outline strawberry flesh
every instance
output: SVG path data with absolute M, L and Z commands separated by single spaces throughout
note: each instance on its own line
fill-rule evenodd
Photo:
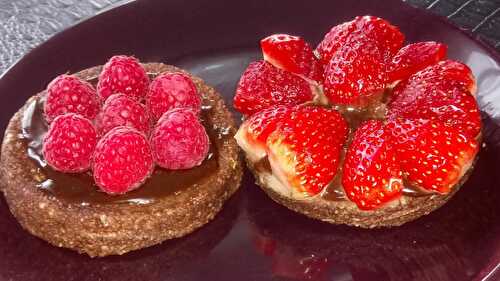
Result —
M 388 133 L 386 132 L 382 121 L 375 120 L 371 120 L 362 124 L 356 131 L 352 142 L 346 155 L 343 170 L 342 184 L 346 194 L 350 200 L 357 204 L 358 207 L 363 210 L 371 210 L 400 196 L 403 188 L 402 181 L 402 175 L 395 148 L 391 144 Z
M 292 196 L 305 197 L 320 193 L 333 179 L 337 172 L 340 154 L 342 147 L 345 142 L 348 130 L 346 122 L 339 112 L 321 107 L 305 106 L 298 106 L 289 117 L 284 119 L 274 132 L 270 134 L 267 140 L 268 156 L 273 173 L 283 185 L 287 187 Z
M 266 142 L 268 137 L 282 121 L 287 116 L 291 113 L 294 107 L 286 106 L 277 106 L 268 108 L 253 115 L 243 122 L 235 136 L 235 138 L 238 144 L 247 154 L 252 161 L 256 162 L 266 156 Z
M 313 100 L 313 94 L 310 86 L 308 82 L 300 77 L 289 72 L 278 68 L 262 60 L 250 64 L 242 75 L 236 89 L 236 93 L 233 100 L 234 106 L 238 111 L 246 115 L 251 115 L 264 109 L 271 106 L 284 105 L 295 105 Z
M 427 42 L 420 42 L 408 45 L 400 49 L 388 65 L 388 74 L 389 84 L 400 80 L 404 80 L 408 78 L 413 74 L 446 58 L 447 50 L 447 46 L 441 43 L 430 41 Z
M 387 131 L 390 132 L 390 138 L 397 151 L 404 174 L 408 183 L 426 190 L 442 193 L 448 193 L 454 185 L 458 182 L 465 172 L 471 165 L 474 158 L 478 150 L 478 144 L 475 139 L 463 133 L 457 128 L 438 121 L 432 121 L 420 119 L 399 119 L 390 121 L 387 125 Z
M 286 34 L 275 34 L 262 39 L 260 43 L 264 59 L 275 66 L 282 69 L 319 82 L 322 80 L 323 70 L 322 64 L 319 61 L 315 56 L 311 47 L 303 38 Z

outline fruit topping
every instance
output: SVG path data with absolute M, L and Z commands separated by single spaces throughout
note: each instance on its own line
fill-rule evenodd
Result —
M 364 41 L 360 40 L 349 45 L 345 45 L 339 49 L 325 69 L 325 77 L 324 86 L 325 94 L 331 103 L 337 104 L 350 105 L 357 107 L 364 107 L 380 98 L 385 88 L 387 79 L 385 69 L 385 65 L 383 59 L 383 55 L 377 45 L 370 41 Z
M 188 108 L 177 108 L 167 112 L 162 116 L 153 130 L 151 136 L 151 144 L 156 164 L 164 168 L 173 170 L 184 169 L 188 169 L 200 165 L 202 161 L 206 158 L 209 150 L 209 139 L 204 127 L 200 122 L 195 112 Z
M 353 20 L 333 27 L 325 36 L 316 49 L 323 64 L 327 65 L 338 50 L 344 46 L 352 46 L 353 43 L 360 42 L 373 41 L 385 60 L 389 60 L 401 47 L 404 41 L 404 35 L 400 32 L 398 28 L 392 25 L 384 19 L 372 16 L 358 16 Z
M 96 126 L 100 134 L 103 135 L 113 128 L 120 126 L 126 126 L 134 128 L 146 134 L 149 134 L 149 126 L 150 126 L 147 112 L 144 105 L 123 94 L 114 94 L 108 98 L 103 106 L 102 110 L 96 119 Z
M 97 133 L 90 120 L 80 115 L 73 113 L 66 114 L 57 116 L 50 125 L 48 131 L 43 140 L 43 155 L 48 164 L 55 170 L 67 173 L 76 173 L 86 171 L 90 166 L 92 155 L 97 142 Z
M 240 112 L 246 115 L 251 115 L 264 109 L 271 106 L 282 105 L 294 105 L 299 104 L 313 100 L 313 93 L 311 87 L 307 81 L 287 71 L 278 68 L 262 60 L 250 64 L 242 75 L 238 84 L 234 98 L 234 107 Z
M 201 99 L 195 85 L 190 77 L 183 73 L 178 72 L 176 73 L 165 73 L 155 78 L 152 82 L 146 100 L 146 105 L 149 111 L 152 120 L 156 122 L 163 114 L 171 109 L 182 107 L 190 108 L 197 113 L 199 113 L 201 109 Z
M 455 126 L 465 133 L 472 137 L 476 137 L 479 133 L 481 128 L 481 123 L 479 111 L 474 97 L 470 91 L 474 86 L 474 82 L 469 68 L 460 63 L 451 61 L 444 61 L 434 65 L 430 66 L 419 72 L 411 76 L 408 80 L 401 83 L 396 86 L 393 93 L 393 97 L 389 105 L 388 118 L 419 118 L 435 120 L 439 120 L 448 124 Z
M 279 68 L 302 76 L 318 82 L 322 80 L 323 72 L 323 66 L 315 56 L 312 49 L 308 43 L 302 37 L 283 34 L 275 34 L 262 39 L 260 43 L 264 59 L 264 60 Z
M 149 177 L 153 170 L 154 165 L 151 148 L 147 139 L 143 133 L 131 127 L 120 126 L 112 129 L 101 138 L 97 144 L 94 153 L 92 167 L 94 180 L 101 190 L 109 194 L 122 194 L 138 187 Z
M 371 120 L 362 124 L 356 131 L 354 135 L 353 140 L 346 155 L 343 170 L 342 184 L 346 194 L 350 200 L 357 204 L 358 207 L 363 210 L 370 210 L 375 208 L 400 196 L 403 188 L 401 168 L 398 160 L 396 151 L 394 147 L 391 143 L 390 134 L 385 130 L 383 122 L 378 120 Z
M 44 114 L 46 119 L 50 124 L 57 116 L 69 113 L 76 113 L 88 119 L 93 119 L 98 113 L 100 105 L 99 100 L 93 87 L 89 83 L 71 75 L 62 74 L 58 76 L 48 84 L 46 91 L 47 93 L 44 108 Z
M 393 145 L 396 147 L 398 158 L 400 161 L 402 169 L 408 183 L 426 190 L 442 193 L 447 193 L 458 182 L 465 172 L 469 169 L 478 150 L 478 143 L 474 138 L 462 132 L 459 128 L 447 125 L 439 121 L 434 121 L 418 119 L 409 120 L 401 119 L 397 119 L 387 123 L 387 131 L 390 132 Z
M 446 58 L 447 50 L 447 46 L 441 43 L 430 41 L 426 42 L 420 42 L 408 45 L 400 49 L 392 59 L 388 65 L 388 73 L 389 85 L 396 81 L 409 79 L 408 78 L 413 74 Z
M 133 57 L 119 55 L 117 56 L 113 56 L 104 66 L 99 76 L 99 80 L 97 86 L 97 90 L 99 95 L 102 99 L 104 101 L 113 94 L 120 93 L 124 94 L 136 100 L 142 100 L 145 96 L 148 90 L 149 82 L 149 78 L 141 64 Z
M 313 106 L 297 106 L 291 115 L 284 119 L 274 132 L 270 134 L 267 140 L 268 156 L 273 173 L 284 186 L 291 192 L 290 196 L 303 197 L 315 195 L 321 192 L 332 180 L 336 174 L 342 147 L 346 139 L 348 128 L 344 119 L 336 110 Z
M 243 122 L 235 136 L 237 143 L 247 154 L 252 161 L 256 162 L 267 155 L 266 148 L 266 142 L 268 137 L 282 121 L 285 118 L 294 110 L 294 106 L 278 106 L 276 107 L 270 107 L 255 114 Z

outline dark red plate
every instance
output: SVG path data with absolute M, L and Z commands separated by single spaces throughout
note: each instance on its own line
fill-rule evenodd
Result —
M 115 54 L 132 54 L 144 61 L 159 61 L 184 67 L 216 87 L 230 104 L 239 76 L 248 63 L 260 56 L 258 46 L 259 39 L 271 33 L 282 32 L 302 35 L 315 45 L 331 26 L 359 15 L 371 14 L 384 17 L 400 27 L 410 41 L 437 40 L 448 44 L 451 58 L 462 60 L 472 68 L 478 80 L 478 101 L 483 112 L 485 145 L 472 175 L 461 191 L 442 208 L 423 218 L 398 228 L 377 230 L 362 230 L 344 226 L 335 226 L 311 220 L 287 210 L 269 199 L 254 185 L 252 176 L 247 173 L 241 189 L 228 203 L 214 221 L 189 236 L 119 257 L 92 259 L 65 249 L 53 247 L 22 230 L 10 213 L 2 196 L 0 200 L 0 281 L 13 280 L 314 280 L 499 280 L 500 244 L 500 122 L 500 62 L 499 55 L 470 36 L 437 17 L 408 6 L 398 0 L 382 1 L 300 1 L 278 0 L 271 1 L 167 0 L 132 2 L 89 19 L 57 35 L 27 55 L 7 72 L 0 81 L 0 119 L 2 128 L 28 97 L 41 90 L 57 74 L 71 72 L 102 63 Z

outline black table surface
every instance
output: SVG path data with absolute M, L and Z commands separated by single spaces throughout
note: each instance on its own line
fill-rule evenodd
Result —
M 0 73 L 2 73 L 25 54 L 57 32 L 81 20 L 125 2 L 127 0 L 0 0 Z M 428 10 L 446 17 L 458 26 L 471 31 L 481 40 L 486 42 L 500 51 L 500 0 L 404 0 L 410 4 Z

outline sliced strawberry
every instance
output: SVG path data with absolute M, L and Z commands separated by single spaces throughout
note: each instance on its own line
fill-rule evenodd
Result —
M 333 179 L 337 172 L 339 162 L 340 152 L 345 141 L 348 129 L 345 119 L 337 111 L 321 107 L 303 106 L 298 106 L 290 116 L 284 119 L 274 132 L 270 134 L 267 140 L 268 156 L 273 173 L 286 189 L 288 195 L 294 197 L 305 197 L 317 194 L 323 190 Z
M 323 73 L 323 67 L 315 56 L 312 49 L 308 43 L 301 37 L 284 34 L 274 34 L 261 40 L 260 43 L 264 59 L 275 66 L 284 70 L 295 73 L 316 81 L 321 82 Z
M 385 131 L 383 121 L 371 120 L 362 124 L 356 131 L 352 142 L 346 155 L 343 170 L 342 184 L 346 194 L 350 200 L 357 204 L 358 207 L 363 210 L 371 210 L 400 196 L 403 188 L 402 181 L 402 175 L 395 148 L 391 144 L 390 135 Z
M 393 97 L 389 105 L 388 118 L 419 118 L 435 120 L 439 120 L 448 124 L 455 126 L 470 136 L 475 137 L 479 134 L 481 127 L 481 122 L 478 107 L 474 96 L 470 94 L 471 87 L 475 84 L 470 70 L 460 63 L 449 61 L 444 61 L 429 67 L 411 76 L 408 80 L 396 86 L 393 93 Z
M 335 26 L 326 34 L 324 38 L 317 47 L 316 50 L 320 57 L 323 64 L 327 65 L 336 52 L 344 45 L 349 45 L 360 40 L 365 41 L 368 39 L 373 40 L 383 53 L 384 58 L 387 59 L 391 58 L 401 47 L 404 41 L 404 35 L 400 32 L 398 28 L 392 25 L 384 19 L 372 16 L 357 16 L 354 20 Z
M 392 59 L 388 66 L 388 75 L 389 83 L 409 78 L 413 74 L 446 58 L 447 50 L 447 46 L 441 43 L 430 41 L 427 42 L 420 42 L 408 45 L 400 49 L 396 55 Z
M 459 128 L 447 125 L 439 121 L 433 121 L 418 119 L 396 119 L 387 123 L 387 130 L 391 135 L 392 142 L 396 147 L 401 166 L 408 182 L 413 185 L 424 189 L 441 193 L 448 193 L 470 167 L 475 156 L 478 150 L 478 144 L 476 140 L 468 135 L 463 133 Z
M 246 115 L 251 115 L 264 109 L 271 106 L 282 105 L 294 105 L 313 100 L 313 94 L 309 83 L 305 80 L 287 71 L 282 70 L 262 60 L 250 64 L 241 77 L 237 87 L 233 102 L 236 109 L 240 112 Z
M 325 70 L 324 91 L 331 103 L 338 104 L 351 105 L 357 107 L 364 107 L 370 103 L 374 99 L 381 96 L 385 88 L 387 79 L 383 57 L 377 46 L 371 41 L 364 41 L 360 40 L 350 45 L 346 45 L 337 52 L 328 65 Z
M 268 108 L 253 115 L 243 122 L 235 136 L 235 138 L 239 146 L 245 151 L 247 155 L 252 161 L 256 162 L 266 156 L 266 142 L 268 137 L 282 121 L 287 116 L 295 109 L 291 106 L 278 106 Z

